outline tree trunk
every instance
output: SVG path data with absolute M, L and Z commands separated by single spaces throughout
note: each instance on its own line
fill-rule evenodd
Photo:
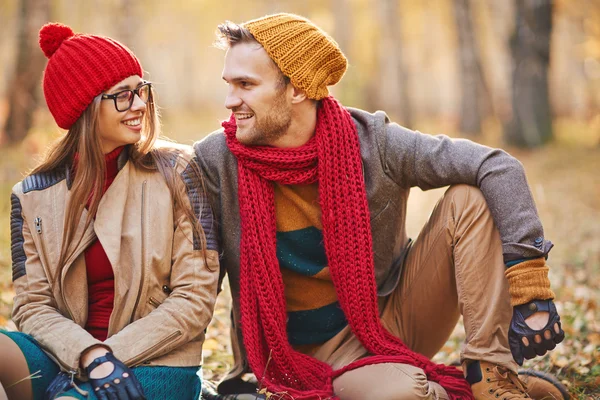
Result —
M 407 70 L 404 64 L 401 23 L 399 16 L 399 0 L 378 0 L 378 7 L 382 38 L 379 42 L 379 74 L 380 79 L 378 91 L 380 104 L 384 108 L 392 107 L 389 112 L 399 116 L 403 125 L 409 128 L 413 127 L 413 119 L 412 106 L 409 95 L 408 84 L 409 79 Z
M 22 141 L 26 136 L 33 123 L 33 116 L 38 104 L 38 95 L 41 78 L 45 63 L 45 57 L 38 44 L 38 32 L 42 25 L 50 19 L 50 0 L 21 0 L 17 26 L 17 59 L 15 71 L 7 92 L 9 112 L 5 125 L 6 143 L 16 143 Z
M 454 14 L 457 27 L 459 43 L 459 58 L 461 93 L 461 114 L 460 129 L 462 133 L 473 136 L 481 133 L 481 122 L 486 113 L 491 110 L 491 104 L 481 65 L 481 59 L 473 27 L 473 20 L 469 0 L 454 0 Z
M 510 44 L 513 59 L 512 100 L 512 119 L 504 131 L 504 137 L 507 143 L 522 147 L 537 147 L 549 141 L 552 137 L 552 117 L 549 99 L 548 80 L 548 71 L 550 59 L 550 43 L 552 28 L 552 0 L 517 0 L 515 29 Z

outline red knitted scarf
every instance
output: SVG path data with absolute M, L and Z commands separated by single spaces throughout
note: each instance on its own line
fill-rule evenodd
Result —
M 241 221 L 240 299 L 242 332 L 249 363 L 257 378 L 270 392 L 282 393 L 299 400 L 338 398 L 333 393 L 332 380 L 344 372 L 364 365 L 387 362 L 411 364 L 425 370 L 429 380 L 439 382 L 453 399 L 474 399 L 470 387 L 458 369 L 434 363 L 424 356 L 409 350 L 403 342 L 389 333 L 380 323 L 375 280 L 370 217 L 362 168 L 357 130 L 349 113 L 332 96 L 322 100 L 318 113 L 315 137 L 300 148 L 282 149 L 264 146 L 245 146 L 237 141 L 235 118 L 223 122 L 228 147 L 238 160 L 238 190 Z M 371 355 L 335 372 L 328 364 L 294 350 L 289 344 L 286 329 L 286 305 L 283 282 L 276 254 L 276 231 L 273 181 L 282 184 L 308 184 L 319 180 L 319 200 L 321 209 L 325 251 L 338 299 L 353 332 Z

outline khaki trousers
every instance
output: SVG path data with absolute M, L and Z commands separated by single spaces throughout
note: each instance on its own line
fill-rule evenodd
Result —
M 389 296 L 380 299 L 381 320 L 384 327 L 400 339 L 412 350 L 431 358 L 440 350 L 451 334 L 461 313 L 464 321 L 466 339 L 460 360 L 484 360 L 504 366 L 516 372 L 517 368 L 508 346 L 508 328 L 512 316 L 500 238 L 482 193 L 475 187 L 464 185 L 454 185 L 447 190 L 434 209 L 430 218 L 415 241 L 406 259 L 399 285 Z M 435 382 L 428 382 L 424 370 L 407 364 L 380 364 L 367 366 L 347 372 L 333 381 L 334 391 L 343 400 L 361 400 L 375 398 L 382 400 L 421 399 L 448 399 L 445 390 Z M 347 326 L 345 329 L 318 349 L 314 356 L 337 369 L 369 355 Z

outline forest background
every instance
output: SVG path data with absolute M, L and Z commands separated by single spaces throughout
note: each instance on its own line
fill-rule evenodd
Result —
M 239 1 L 191 0 L 186 1 L 134 0 L 0 0 L 0 325 L 14 330 L 10 317 L 12 298 L 9 214 L 10 189 L 37 163 L 49 142 L 61 135 L 45 105 L 40 83 L 46 60 L 37 43 L 38 30 L 45 22 L 56 21 L 70 25 L 74 31 L 111 36 L 128 45 L 138 55 L 159 96 L 165 135 L 188 145 L 216 129 L 229 114 L 223 106 L 227 87 L 220 78 L 224 53 L 212 46 L 216 24 L 228 20 L 239 22 L 280 11 L 298 13 L 313 20 L 337 40 L 349 60 L 348 72 L 332 92 L 345 105 L 371 110 L 384 109 L 395 122 L 426 133 L 464 137 L 507 150 L 523 163 L 545 228 L 545 236 L 556 244 L 549 257 L 550 275 L 567 337 L 550 355 L 527 362 L 525 367 L 556 373 L 577 399 L 600 399 L 600 0 L 271 0 Z M 218 380 L 231 362 L 228 335 L 228 291 L 220 297 L 205 349 L 205 377 Z M 444 189 L 422 192 L 416 188 L 409 199 L 408 231 L 414 239 Z M 464 336 L 461 323 L 435 360 L 456 363 Z

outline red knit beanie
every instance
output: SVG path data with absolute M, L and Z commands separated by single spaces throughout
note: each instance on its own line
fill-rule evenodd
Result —
M 134 54 L 126 47 L 120 43 L 107 37 L 82 34 L 75 34 L 68 26 L 57 23 L 52 23 L 42 26 L 39 35 L 39 44 L 44 53 L 49 60 L 44 73 L 43 84 L 44 93 L 47 104 L 59 127 L 69 129 L 77 120 L 96 96 L 105 91 L 124 79 L 134 75 L 143 76 L 141 64 Z

